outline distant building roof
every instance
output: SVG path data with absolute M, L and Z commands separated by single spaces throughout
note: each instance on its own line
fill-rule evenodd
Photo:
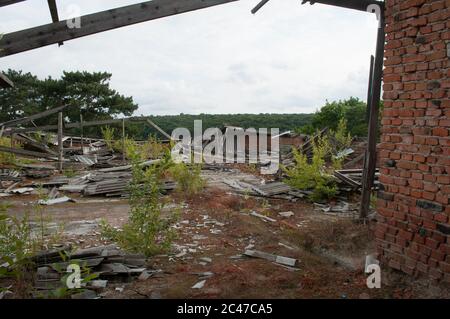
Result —
M 2 73 L 0 71 L 0 88 L 10 88 L 14 87 L 14 85 L 12 81 Z

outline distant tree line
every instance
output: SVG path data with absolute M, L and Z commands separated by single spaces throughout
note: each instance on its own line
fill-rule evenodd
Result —
M 49 77 L 42 80 L 30 73 L 23 73 L 22 71 L 8 70 L 5 74 L 16 84 L 14 89 L 0 89 L 0 123 L 34 114 L 67 103 L 71 105 L 64 113 L 66 122 L 79 122 L 81 113 L 85 121 L 110 119 L 133 115 L 138 108 L 132 97 L 125 96 L 110 88 L 111 73 L 104 72 L 64 72 L 60 79 Z M 289 131 L 295 131 L 299 133 L 312 134 L 316 131 L 326 127 L 336 130 L 340 119 L 344 118 L 347 122 L 348 129 L 352 136 L 367 136 L 366 109 L 366 104 L 357 98 L 351 97 L 347 100 L 328 102 L 314 114 L 207 114 L 191 115 L 187 114 L 152 116 L 153 121 L 164 130 L 170 134 L 175 128 L 183 127 L 193 131 L 194 120 L 202 120 L 204 129 L 212 127 L 236 126 L 246 128 L 279 128 L 280 132 Z M 138 139 L 144 139 L 151 135 L 159 135 L 155 129 L 144 123 L 127 123 L 127 134 L 131 137 Z M 57 123 L 57 115 L 35 121 L 37 126 Z M 100 127 L 90 127 L 85 130 L 85 135 L 96 136 L 101 136 Z M 80 133 L 75 129 L 70 132 L 74 134 Z

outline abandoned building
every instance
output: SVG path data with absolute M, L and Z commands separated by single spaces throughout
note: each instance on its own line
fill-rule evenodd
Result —
M 367 105 L 370 111 L 368 139 L 359 142 L 352 152 L 360 147 L 345 170 L 336 170 L 335 176 L 343 193 L 356 191 L 362 198 L 354 212 L 360 212 L 358 220 L 375 222 L 373 229 L 378 259 L 382 266 L 399 272 L 411 278 L 425 278 L 438 285 L 450 283 L 450 25 L 450 0 L 387 0 L 383 2 L 372 0 L 320 0 L 314 1 L 304 0 L 303 4 L 319 3 L 374 13 L 372 5 L 382 9 L 378 31 L 377 52 L 372 66 Z M 70 150 L 71 161 L 100 169 L 89 183 L 84 176 L 84 184 L 70 185 L 68 181 L 51 180 L 49 185 L 64 185 L 60 190 L 80 193 L 84 189 L 88 195 L 122 196 L 131 177 L 130 165 L 125 165 L 125 121 L 144 122 L 164 136 L 166 144 L 173 140 L 170 135 L 146 117 L 64 124 L 64 129 L 79 128 L 117 123 L 122 125 L 122 162 L 111 164 L 110 160 L 114 158 L 103 139 L 89 139 L 75 136 L 63 137 L 63 105 L 58 109 L 45 111 L 36 118 L 59 113 L 59 124 L 42 127 L 14 127 L 18 125 L 32 122 L 33 117 L 1 123 L 1 134 L 10 135 L 31 145 L 32 150 L 16 150 L 1 145 L 0 151 L 51 158 L 57 157 L 61 174 L 65 154 Z M 126 9 L 117 9 L 112 17 L 108 11 L 86 16 L 95 25 L 69 31 L 65 30 L 65 21 L 58 21 L 55 1 L 48 1 L 54 23 L 4 35 L 0 42 L 0 57 L 6 56 L 128 25 L 236 1 L 232 0 L 187 0 L 183 5 L 178 1 L 153 0 L 145 3 L 150 9 L 142 14 L 142 4 L 131 5 Z M 245 176 L 249 180 L 225 182 L 239 195 L 289 200 L 294 203 L 308 195 L 275 179 L 257 185 L 256 176 Z M 280 140 L 281 154 L 289 153 L 293 147 L 305 151 L 305 145 L 315 139 L 288 131 L 276 136 Z M 52 150 L 24 134 L 41 130 L 58 130 L 58 139 L 47 143 L 59 148 Z M 291 270 L 298 265 L 298 260 L 247 251 L 244 255 L 275 261 L 279 259 L 288 260 L 283 265 Z M 223 227 L 224 223 L 204 215 L 201 227 L 211 224 Z M 15 85 L 0 72 L 0 88 L 11 88 Z M 252 211 L 249 216 L 256 217 L 269 224 L 277 222 L 272 218 Z M 375 213 L 368 216 L 371 194 L 377 194 Z M 282 221 L 283 227 L 299 229 L 302 225 Z M 314 207 L 329 212 L 328 204 L 314 203 Z M 173 183 L 165 183 L 165 191 L 176 189 Z M 221 197 L 229 199 L 224 193 L 211 200 L 216 205 Z M 283 219 L 295 214 L 289 211 L 280 213 Z M 1 7 L 20 1 L 0 1 Z M 249 138 L 245 137 L 245 153 L 249 152 Z M 273 136 L 264 136 L 270 149 Z M 253 13 L 257 12 L 268 1 L 262 1 Z M 153 159 L 142 163 L 146 166 L 154 164 Z M 113 175 L 117 172 L 125 176 L 125 180 Z M 222 230 L 212 229 L 211 234 L 220 234 Z M 221 133 L 235 128 L 224 126 Z M 210 165 L 211 171 L 224 169 Z M 279 246 L 293 250 L 280 241 Z M 384 103 L 380 113 L 380 97 Z M 359 162 L 363 168 L 352 167 Z M 187 251 L 194 251 L 198 248 L 188 247 Z M 184 251 L 174 257 L 184 257 Z M 381 124 L 378 132 L 378 114 Z M 292 155 L 287 161 L 292 165 Z M 123 14 L 123 19 L 115 19 Z M 309 155 L 312 147 L 308 145 Z M 252 241 L 247 247 L 254 246 Z M 81 147 L 81 154 L 76 153 Z
M 378 193 L 378 203 L 377 210 L 379 217 L 376 233 L 381 259 L 390 266 L 412 275 L 419 273 L 435 279 L 450 282 L 450 135 L 450 1 L 404 0 L 386 0 L 386 30 L 387 38 L 385 55 L 384 82 L 384 108 L 382 118 L 382 137 L 378 150 L 381 166 L 380 180 L 385 189 Z

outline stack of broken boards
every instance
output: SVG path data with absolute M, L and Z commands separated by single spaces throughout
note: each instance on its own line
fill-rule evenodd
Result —
M 62 177 L 60 176 L 43 183 L 36 183 L 36 185 L 40 185 L 44 187 L 56 186 L 59 187 L 59 191 L 71 193 L 81 193 L 85 196 L 92 196 L 103 195 L 108 197 L 119 196 L 124 196 L 127 194 L 127 190 L 132 178 L 132 173 L 128 171 L 118 172 L 105 172 L 95 171 L 97 172 L 92 172 L 73 178 Z M 163 191 L 173 190 L 176 186 L 175 182 L 165 181 L 161 187 Z
M 271 182 L 259 185 L 255 185 L 245 182 L 237 180 L 223 180 L 223 184 L 224 183 L 234 189 L 238 193 L 251 196 L 264 197 L 276 199 L 282 199 L 294 201 L 298 198 L 303 198 L 311 193 L 310 191 L 298 190 L 294 189 L 290 186 L 282 182 Z
M 312 190 L 304 190 L 296 189 L 282 182 L 277 181 L 275 182 L 266 182 L 265 184 L 257 185 L 252 184 L 238 180 L 223 180 L 224 183 L 234 189 L 236 193 L 252 196 L 263 197 L 275 199 L 283 199 L 293 201 L 295 202 L 298 198 L 303 198 L 307 197 L 313 193 Z M 362 170 L 349 170 L 347 171 L 337 171 L 335 176 L 338 184 L 338 194 L 342 196 L 349 196 L 356 191 L 359 191 L 361 188 Z M 378 181 L 374 182 L 377 186 Z
M 147 270 L 146 266 L 146 258 L 142 255 L 134 255 L 126 254 L 114 245 L 107 245 L 109 246 L 96 247 L 78 250 L 70 253 L 70 247 L 65 247 L 39 253 L 31 258 L 36 270 L 36 278 L 34 285 L 36 297 L 48 297 L 51 293 L 59 288 L 67 288 L 67 284 L 64 282 L 63 278 L 68 275 L 68 266 L 75 264 L 81 267 L 81 279 L 96 273 L 97 278 L 81 284 L 81 291 L 70 296 L 74 299 L 91 299 L 98 298 L 98 294 L 102 289 L 106 288 L 109 282 L 114 282 L 116 283 L 132 281 L 135 276 L 141 276 L 152 273 L 152 270 Z

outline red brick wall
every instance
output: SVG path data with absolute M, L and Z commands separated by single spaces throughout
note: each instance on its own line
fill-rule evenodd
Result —
M 449 223 L 450 209 L 449 201 L 450 191 L 450 101 L 449 97 L 450 79 L 450 0 L 386 0 L 387 41 L 385 55 L 384 86 L 384 109 L 382 119 L 382 136 L 378 151 L 381 169 L 380 179 L 382 187 L 378 195 L 378 221 L 376 229 L 376 236 L 380 258 L 383 263 L 412 275 L 423 275 L 438 280 L 450 282 L 450 227 Z

